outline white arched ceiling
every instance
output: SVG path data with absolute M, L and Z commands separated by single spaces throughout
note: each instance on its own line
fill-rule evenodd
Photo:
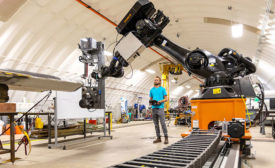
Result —
M 0 67 L 50 74 L 71 80 L 78 80 L 83 71 L 83 67 L 78 61 L 78 57 L 81 53 L 77 50 L 77 44 L 82 37 L 92 37 L 99 41 L 103 41 L 108 51 L 111 52 L 113 47 L 112 43 L 116 40 L 117 33 L 114 26 L 78 3 L 74 0 L 58 0 L 54 1 L 46 0 L 31 0 L 21 4 L 8 19 L 0 22 Z M 162 10 L 171 20 L 168 26 L 164 30 L 163 34 L 169 39 L 182 46 L 189 49 L 202 48 L 216 54 L 224 47 L 229 47 L 237 50 L 244 55 L 254 58 L 258 47 L 258 39 L 259 33 L 245 29 L 243 37 L 239 38 L 232 38 L 230 25 L 215 23 L 209 23 L 205 22 L 206 18 L 223 19 L 229 21 L 241 23 L 260 31 L 260 27 L 265 10 L 265 1 L 261 0 L 256 0 L 252 2 L 249 0 L 198 0 L 194 1 L 186 0 L 175 0 L 171 1 L 163 0 L 152 0 L 156 8 Z M 150 87 L 152 87 L 154 76 L 161 75 L 159 69 L 159 62 L 169 62 L 164 59 L 160 60 L 160 56 L 148 49 L 146 49 L 139 58 L 134 61 L 132 65 L 134 72 L 133 79 L 119 78 L 120 79 L 111 78 L 107 79 L 106 83 L 107 91 L 107 102 L 117 101 L 120 96 L 128 97 L 131 101 L 135 101 L 136 96 L 140 96 L 147 97 Z M 261 59 L 258 65 L 258 70 L 257 74 L 263 81 L 268 82 L 268 87 L 274 89 L 275 80 L 273 76 L 275 59 L 274 54 L 274 14 L 271 14 L 267 35 L 269 35 L 266 42 L 264 49 L 261 54 Z M 136 1 L 134 0 L 118 0 L 114 1 L 106 0 L 82 0 L 111 20 L 118 24 L 124 16 Z M 179 77 L 176 84 L 170 83 L 171 91 L 170 89 L 171 96 L 178 97 L 188 93 L 192 96 L 196 95 L 200 83 L 196 79 L 192 79 L 185 73 Z M 22 96 L 33 100 L 37 97 L 37 93 L 11 91 L 11 97 L 15 100 Z M 172 92 L 182 85 L 183 89 L 180 92 L 173 95 Z M 129 66 L 125 71 L 126 76 L 131 76 L 131 69 Z M 156 50 L 175 62 L 175 61 L 165 53 L 157 49 Z M 157 73 L 152 74 L 145 71 L 147 69 L 151 69 Z M 228 10 L 228 6 L 232 6 L 232 10 Z M 189 88 L 185 87 L 188 85 L 192 86 Z M 268 72 L 265 67 L 269 67 Z M 193 93 L 188 92 L 193 89 Z

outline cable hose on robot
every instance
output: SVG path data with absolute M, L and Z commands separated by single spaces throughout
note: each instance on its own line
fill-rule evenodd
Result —
M 261 83 L 257 83 L 258 87 L 259 86 L 261 93 L 261 97 L 257 96 L 256 96 L 261 102 L 259 109 L 259 111 L 255 118 L 254 117 L 254 121 L 260 120 L 259 121 L 258 125 L 259 124 L 260 124 L 265 121 L 267 117 L 268 111 L 267 107 L 264 101 L 264 96 L 265 98 L 264 92 L 264 88 Z M 264 118 L 261 119 L 260 116 L 264 116 L 261 114 L 263 114 L 263 110 L 265 107 L 265 111 L 264 114 L 265 112 Z M 255 123 L 254 126 L 256 125 Z

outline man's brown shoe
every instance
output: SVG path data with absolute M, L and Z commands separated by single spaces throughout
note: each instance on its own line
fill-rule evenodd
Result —
M 156 137 L 158 138 L 152 142 L 155 143 L 160 143 L 161 142 L 161 138 L 160 137 Z
M 168 140 L 168 136 L 166 136 L 165 139 L 164 144 L 168 144 L 169 143 Z

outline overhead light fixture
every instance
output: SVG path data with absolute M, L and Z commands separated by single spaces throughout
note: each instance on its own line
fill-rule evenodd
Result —
M 126 81 L 124 84 L 129 85 L 136 86 L 139 82 L 140 84 L 140 79 L 143 79 L 146 75 L 146 73 L 142 71 L 138 70 L 134 70 L 133 73 L 133 77 L 131 79 L 127 80 Z
M 146 69 L 146 72 L 153 74 L 157 73 L 155 71 L 150 69 Z
M 189 89 L 192 87 L 189 85 L 184 86 Z
M 197 93 L 193 95 L 192 98 L 198 98 L 199 97 L 199 93 Z
M 243 25 L 241 24 L 233 24 L 231 28 L 232 32 L 232 36 L 233 38 L 237 38 L 242 37 L 243 33 Z
M 184 89 L 184 87 L 182 86 L 181 86 L 177 87 L 177 88 L 173 90 L 172 94 L 176 96 L 180 94 Z
M 105 56 L 112 56 L 114 55 L 110 52 L 105 50 L 104 53 Z

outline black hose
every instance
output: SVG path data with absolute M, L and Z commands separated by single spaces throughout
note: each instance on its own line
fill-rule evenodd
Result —
M 254 73 L 256 72 L 256 68 L 255 64 L 251 62 L 251 61 L 246 58 L 242 56 L 240 56 L 239 59 L 239 61 L 245 64 L 247 69 L 249 70 L 249 74 Z
M 260 99 L 261 105 L 260 103 L 259 111 L 254 120 L 259 120 L 259 121 L 258 125 L 259 124 L 263 123 L 266 119 L 267 118 L 268 110 L 266 105 L 264 101 L 265 96 L 264 93 L 264 88 L 261 83 L 257 83 L 258 87 L 259 86 L 261 93 L 261 97 L 257 96 L 256 97 Z M 260 116 L 263 116 L 264 116 L 265 117 L 260 120 Z M 265 107 L 265 112 L 263 110 Z M 263 115 L 263 111 L 265 114 Z
M 264 102 L 265 110 L 266 108 L 264 115 L 265 113 L 264 118 L 263 117 L 261 121 L 259 121 L 259 124 L 263 123 L 266 119 L 268 115 L 268 110 L 266 104 Z
M 259 113 L 262 113 L 264 104 L 265 104 L 264 101 L 264 97 L 265 97 L 264 93 L 264 89 L 262 85 L 263 84 L 258 83 L 256 84 L 259 86 L 261 93 L 262 98 L 261 96 L 261 98 L 257 97 L 261 100 L 261 105 L 259 111 Z

